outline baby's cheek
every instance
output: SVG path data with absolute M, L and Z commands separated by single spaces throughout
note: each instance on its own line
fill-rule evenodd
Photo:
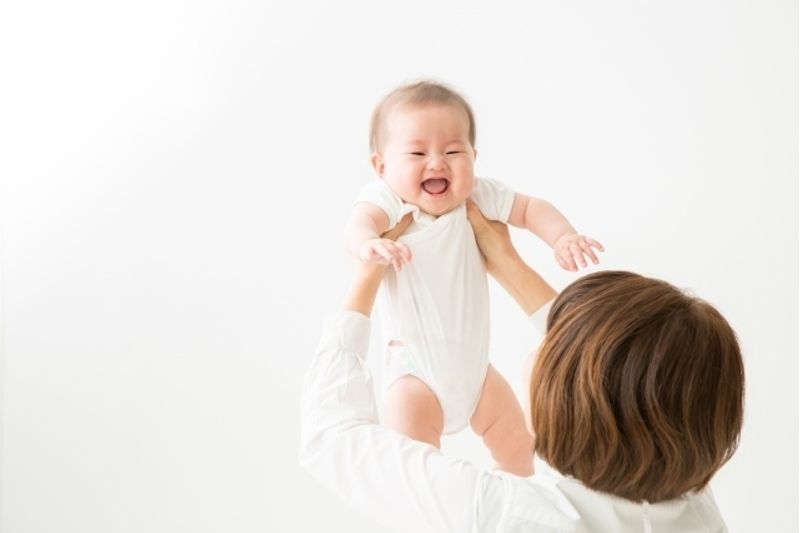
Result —
M 464 201 L 472 193 L 475 184 L 475 180 L 473 176 L 469 176 L 460 181 L 458 185 L 458 189 L 457 194 L 459 200 Z

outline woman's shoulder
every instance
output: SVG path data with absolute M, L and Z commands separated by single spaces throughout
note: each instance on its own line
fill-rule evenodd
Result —
M 496 531 L 501 532 L 524 531 L 573 532 L 581 531 L 580 527 L 581 517 L 577 510 L 548 476 L 537 474 L 527 478 L 523 478 L 502 472 L 487 473 L 484 481 L 478 508 L 484 510 L 479 531 Z

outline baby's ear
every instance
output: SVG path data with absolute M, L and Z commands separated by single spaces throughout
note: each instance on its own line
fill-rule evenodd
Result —
M 385 166 L 384 161 L 380 153 L 376 152 L 373 152 L 370 157 L 370 161 L 373 168 L 379 177 L 383 178 L 384 170 Z

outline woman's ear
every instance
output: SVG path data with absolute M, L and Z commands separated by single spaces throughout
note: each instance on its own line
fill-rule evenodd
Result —
M 377 152 L 373 152 L 370 157 L 370 161 L 373 168 L 379 177 L 383 178 L 384 168 L 385 170 L 385 164 L 381 154 Z

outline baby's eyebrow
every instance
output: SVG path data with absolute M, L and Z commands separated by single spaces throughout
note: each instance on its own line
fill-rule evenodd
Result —
M 426 141 L 420 140 L 411 140 L 406 143 L 406 146 L 421 146 L 427 144 Z M 468 143 L 461 138 L 457 139 L 450 140 L 445 143 L 447 145 L 456 144 L 460 144 L 465 145 Z

